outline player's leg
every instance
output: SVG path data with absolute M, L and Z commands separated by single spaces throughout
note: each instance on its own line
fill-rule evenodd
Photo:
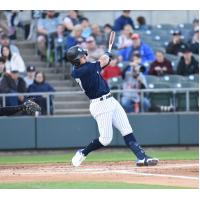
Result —
M 136 156 L 137 158 L 137 162 L 135 163 L 139 166 L 147 165 L 155 165 L 158 163 L 158 159 L 152 158 L 146 155 L 144 150 L 138 143 L 134 135 L 131 127 L 127 116 L 124 110 L 118 102 L 116 104 L 116 109 L 113 115 L 113 124 L 121 133 L 127 146 L 129 147 Z
M 101 148 L 105 146 L 109 145 L 112 140 L 113 135 L 112 122 L 112 112 L 107 112 L 109 113 L 104 113 L 97 116 L 95 118 L 97 122 L 98 126 L 99 134 L 100 132 L 100 137 L 96 139 L 95 139 L 87 146 L 83 149 L 78 151 L 77 152 L 73 158 L 72 160 L 72 164 L 75 166 L 79 166 L 85 159 L 87 155 L 91 152 Z

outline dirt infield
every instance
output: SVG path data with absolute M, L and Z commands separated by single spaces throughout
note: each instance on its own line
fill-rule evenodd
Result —
M 169 161 L 160 161 L 159 166 L 149 167 L 135 167 L 133 162 L 109 162 L 99 163 L 85 162 L 82 166 L 75 168 L 69 164 L 63 164 L 58 163 L 54 164 L 28 164 L 6 165 L 0 165 L 0 183 L 28 182 L 45 182 L 62 181 L 73 182 L 77 181 L 80 182 L 82 181 L 87 182 L 91 181 L 100 182 L 121 182 L 128 183 L 151 184 L 157 185 L 176 186 L 195 188 L 198 188 L 199 178 L 199 165 L 198 161 Z

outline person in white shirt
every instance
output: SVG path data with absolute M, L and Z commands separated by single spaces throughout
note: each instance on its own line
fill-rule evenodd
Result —
M 7 70 L 5 71 L 9 73 L 14 66 L 18 71 L 20 73 L 24 73 L 26 72 L 26 68 L 23 60 L 21 56 L 17 53 L 12 53 L 9 47 L 7 46 L 2 46 L 1 50 L 1 54 L 2 56 L 6 61 L 5 65 L 6 69 Z

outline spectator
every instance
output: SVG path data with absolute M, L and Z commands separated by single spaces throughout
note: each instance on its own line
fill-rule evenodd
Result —
M 131 36 L 133 43 L 133 45 L 124 49 L 120 50 L 119 50 L 118 54 L 120 55 L 122 60 L 125 61 L 130 61 L 132 58 L 132 56 L 135 51 L 139 53 L 142 59 L 142 64 L 145 66 L 147 66 L 156 59 L 155 58 L 153 51 L 150 46 L 143 42 L 142 42 L 139 34 L 134 34 Z
M 81 25 L 77 25 L 75 26 L 74 27 L 74 28 L 72 32 L 67 38 L 65 46 L 65 50 L 66 50 L 73 46 L 78 45 L 82 45 L 80 46 L 84 47 L 84 38 L 82 36 L 82 29 Z
M 5 59 L 2 57 L 0 57 L 0 83 L 1 81 L 5 71 Z
M 91 62 L 99 59 L 99 58 L 104 52 L 102 48 L 97 47 L 95 40 L 92 36 L 91 36 L 87 38 L 86 41 L 86 45 L 88 52 L 88 61 Z
M 4 74 L 0 84 L 0 89 L 1 93 L 22 93 L 26 92 L 26 85 L 24 79 L 19 76 L 19 72 L 17 68 L 13 67 L 12 66 L 10 73 L 6 73 Z M 22 104 L 24 101 L 24 96 L 14 96 L 10 97 L 6 97 L 6 105 L 9 106 L 14 106 Z
M 95 40 L 97 45 L 103 47 L 105 47 L 106 43 L 106 39 L 105 35 L 101 32 L 100 27 L 96 24 L 92 24 L 91 29 L 92 27 L 92 35 L 90 36 L 93 36 Z
M 151 75 L 162 76 L 166 74 L 173 74 L 173 70 L 171 62 L 167 59 L 166 60 L 165 55 L 163 51 L 157 51 L 156 54 L 156 59 L 152 64 L 151 62 L 149 73 Z
M 11 51 L 9 47 L 7 46 L 2 46 L 1 50 L 1 54 L 2 56 L 6 61 L 5 65 L 6 67 L 6 72 L 10 72 L 12 70 L 10 69 L 14 67 L 19 71 L 17 72 L 24 73 L 26 72 L 26 68 L 23 60 L 19 54 L 15 53 L 11 53 Z
M 121 13 L 123 14 L 115 20 L 114 25 L 114 29 L 115 31 L 119 31 L 123 30 L 124 26 L 128 24 L 131 25 L 132 29 L 134 29 L 134 23 L 130 16 L 130 12 L 132 11 L 129 10 L 125 10 Z
M 0 46 L 0 51 L 3 45 L 4 46 L 8 46 L 11 50 L 12 53 L 16 53 L 20 54 L 18 47 L 15 45 L 10 43 L 10 40 L 8 35 L 7 34 L 3 34 L 1 35 Z
M 121 69 L 118 65 L 119 59 L 118 61 L 118 57 L 117 55 L 113 55 L 112 59 L 109 65 L 103 69 L 102 76 L 107 82 L 110 78 L 118 77 L 121 77 L 122 73 Z
M 63 61 L 64 55 L 64 50 L 66 41 L 66 37 L 64 33 L 64 26 L 61 24 L 60 23 L 57 27 L 56 31 L 56 35 L 54 39 L 54 46 L 55 60 L 56 66 L 61 65 Z
M 145 31 L 149 30 L 149 26 L 147 25 L 146 24 L 146 20 L 143 16 L 139 16 L 137 17 L 138 29 L 141 30 Z
M 181 55 L 181 49 L 183 45 L 187 45 L 182 41 L 181 36 L 181 32 L 179 30 L 175 30 L 174 32 L 173 30 L 172 36 L 173 34 L 172 39 L 171 43 L 170 41 L 166 48 L 166 53 L 172 54 L 175 55 Z
M 38 36 L 37 40 L 39 52 L 40 55 L 43 60 L 46 56 L 46 45 L 48 36 L 55 33 L 57 25 L 62 23 L 62 21 L 60 17 L 55 15 L 56 14 L 55 11 L 52 10 L 50 11 L 51 10 L 47 11 L 47 17 L 44 19 L 39 19 L 38 21 L 37 28 Z
M 133 41 L 132 41 L 131 37 L 133 33 L 133 31 L 132 27 L 128 24 L 126 25 L 125 25 L 121 33 L 118 38 L 118 49 L 121 49 L 126 48 L 133 45 Z
M 70 33 L 72 31 L 73 31 L 75 25 L 79 24 L 80 22 L 78 10 L 70 10 L 69 9 L 68 14 L 64 19 L 64 24 L 63 22 L 65 30 L 66 31 Z
M 4 33 L 8 34 L 9 29 L 8 26 L 8 22 L 4 11 L 2 10 L 0 10 L 0 35 Z
M 54 92 L 55 90 L 51 85 L 46 82 L 45 75 L 41 72 L 39 71 L 35 73 L 35 78 L 33 84 L 30 85 L 28 89 L 28 92 L 32 93 L 39 92 Z M 41 114 L 43 115 L 47 114 L 47 101 L 46 97 L 42 96 L 37 96 L 33 97 L 35 102 L 39 105 L 40 105 L 41 109 Z M 50 97 L 50 114 L 53 114 L 53 98 L 51 94 Z
M 183 56 L 181 58 L 177 66 L 177 74 L 181 75 L 186 76 L 193 74 L 199 73 L 199 64 L 197 60 L 196 60 L 192 54 L 192 52 L 190 48 L 186 46 L 185 45 L 182 49 Z
M 195 31 L 199 29 L 199 19 L 196 19 L 196 17 L 193 21 L 193 29 L 189 32 L 187 40 L 190 41 L 192 40 L 195 33 Z
M 82 28 L 82 37 L 85 38 L 89 37 L 92 33 L 92 28 L 91 30 L 89 19 L 85 17 L 84 17 L 80 19 L 80 24 Z
M 128 66 L 124 68 L 122 74 L 122 78 L 126 80 L 128 76 L 129 78 L 130 74 L 132 74 L 133 69 L 137 68 L 138 70 L 139 68 L 140 73 L 146 74 L 146 67 L 142 65 L 141 61 L 141 57 L 139 53 L 140 52 L 134 52 L 134 55 L 133 53 L 131 61 Z
M 24 80 L 26 83 L 26 88 L 27 88 L 33 83 L 35 75 L 36 70 L 34 65 L 29 65 L 27 68 L 27 75 L 24 79 Z
M 191 41 L 189 41 L 190 46 L 193 53 L 195 54 L 199 54 L 199 28 L 196 28 L 195 32 L 194 30 L 194 34 Z
M 140 104 L 142 103 L 143 105 L 144 111 L 146 112 L 148 111 L 150 107 L 150 103 L 148 99 L 145 96 L 143 99 L 143 103 L 142 101 L 141 103 L 140 94 L 136 91 L 123 91 L 121 102 L 126 112 L 133 112 L 133 111 L 137 113 L 140 111 Z M 139 67 L 137 67 L 134 65 L 132 65 L 131 68 L 131 73 L 128 74 L 123 84 L 123 90 L 136 89 L 145 89 L 146 87 L 146 81 L 144 76 L 140 71 Z

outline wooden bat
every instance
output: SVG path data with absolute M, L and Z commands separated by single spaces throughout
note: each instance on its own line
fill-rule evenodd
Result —
M 113 31 L 111 31 L 109 39 L 108 52 L 110 53 L 115 39 L 115 32 Z

